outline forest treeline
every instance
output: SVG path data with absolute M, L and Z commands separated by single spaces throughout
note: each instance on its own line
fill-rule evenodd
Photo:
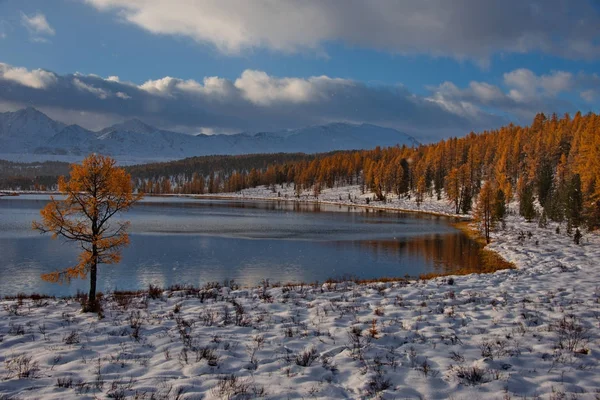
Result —
M 273 154 L 256 154 L 229 156 L 221 155 L 194 157 L 168 162 L 144 164 L 125 168 L 132 176 L 138 189 L 150 194 L 180 193 L 185 194 L 196 194 L 238 191 L 256 182 L 247 178 L 251 173 L 261 175 L 272 166 L 293 164 L 303 161 L 311 161 L 319 156 L 300 153 L 275 153 Z M 230 185 L 239 176 L 244 176 L 244 182 L 240 187 Z M 336 153 L 328 153 L 324 156 Z
M 185 181 L 192 181 L 194 174 L 208 177 L 213 171 L 217 171 L 216 176 L 228 176 L 235 171 L 254 169 L 261 170 L 272 164 L 278 164 L 303 160 L 312 160 L 317 156 L 300 153 L 278 153 L 276 154 L 256 154 L 231 156 L 223 155 L 192 157 L 176 161 L 129 166 L 125 168 L 134 178 L 138 182 L 161 182 L 165 181 L 164 177 L 173 177 L 173 187 L 181 187 Z M 61 162 L 43 162 L 21 163 L 0 160 L 0 190 L 42 190 L 57 190 L 58 176 L 65 176 L 69 174 L 70 163 Z M 152 193 L 168 193 L 170 189 L 162 192 L 157 187 L 147 192 Z M 215 187 L 222 186 L 218 177 Z M 160 187 L 166 190 L 167 184 L 163 183 Z M 201 193 L 197 191 L 193 193 Z
M 22 189 L 23 190 L 48 190 L 56 187 L 58 176 L 68 175 L 69 171 L 69 163 L 51 161 L 43 162 L 21 163 L 0 160 L 0 190 Z
M 409 197 L 420 203 L 426 195 L 448 200 L 457 214 L 470 212 L 483 188 L 481 199 L 487 199 L 489 218 L 495 218 L 499 204 L 519 200 L 521 214 L 529 220 L 537 218 L 543 223 L 548 220 L 566 221 L 570 227 L 586 226 L 593 228 L 600 227 L 600 116 L 593 113 L 583 115 L 579 112 L 572 116 L 564 116 L 537 114 L 529 126 L 508 125 L 501 128 L 415 147 L 395 147 L 358 151 L 346 151 L 315 155 L 295 154 L 275 154 L 197 157 L 171 162 L 128 167 L 137 189 L 150 194 L 180 193 L 185 194 L 197 194 L 233 192 L 262 185 L 270 186 L 276 193 L 276 185 L 294 185 L 296 196 L 308 190 L 317 197 L 324 188 L 346 185 L 359 185 L 364 192 L 373 192 L 373 201 L 386 201 L 390 195 Z
M 395 147 L 362 151 L 340 152 L 309 157 L 301 155 L 264 164 L 271 156 L 259 155 L 243 158 L 221 157 L 218 164 L 206 160 L 202 169 L 195 168 L 186 160 L 170 163 L 136 167 L 130 170 L 136 181 L 137 187 L 147 193 L 205 193 L 234 192 L 261 185 L 272 186 L 293 184 L 297 195 L 308 189 L 317 196 L 323 188 L 357 184 L 374 195 L 374 200 L 385 201 L 389 195 L 413 197 L 417 203 L 427 196 L 446 197 L 457 213 L 468 213 L 484 182 L 493 183 L 494 199 L 499 193 L 501 200 L 507 203 L 516 198 L 520 203 L 520 211 L 529 221 L 537 217 L 543 220 L 566 221 L 574 227 L 585 225 L 595 229 L 600 223 L 600 116 L 593 113 L 583 115 L 579 112 L 572 116 L 565 114 L 561 119 L 555 114 L 549 117 L 541 113 L 536 115 L 530 126 L 508 125 L 498 129 L 451 139 L 417 147 Z

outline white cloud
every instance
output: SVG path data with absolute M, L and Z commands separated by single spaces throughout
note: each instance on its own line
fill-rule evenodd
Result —
M 138 87 L 147 92 L 161 96 L 176 97 L 178 93 L 182 93 L 194 96 L 198 96 L 213 95 L 215 99 L 222 98 L 232 95 L 235 90 L 231 82 L 225 79 L 217 77 L 205 77 L 202 84 L 194 80 L 186 80 L 170 77 L 165 77 L 157 80 L 149 80 Z
M 590 90 L 584 90 L 580 92 L 580 97 L 586 101 L 590 103 L 594 101 L 598 96 L 598 90 L 588 89 Z
M 464 91 L 459 88 L 452 82 L 445 82 L 436 88 L 429 88 L 434 91 L 428 100 L 437 104 L 452 113 L 466 117 L 475 118 L 480 118 L 484 113 L 473 103 L 463 98 L 464 96 Z M 483 86 L 488 84 L 483 84 L 472 82 L 468 90 L 481 95 L 483 99 L 490 96 L 489 95 L 490 90 Z M 476 87 L 475 91 L 472 87 Z
M 344 86 L 353 84 L 352 81 L 331 78 L 326 76 L 312 77 L 307 79 L 286 77 L 280 78 L 271 76 L 262 71 L 252 70 L 246 70 L 233 82 L 223 78 L 213 76 L 204 78 L 202 83 L 192 80 L 186 80 L 170 77 L 147 81 L 138 88 L 156 95 L 174 97 L 183 93 L 193 96 L 208 96 L 214 99 L 230 99 L 238 97 L 260 106 L 269 106 L 279 103 L 293 104 L 298 103 L 308 103 L 320 100 L 327 95 L 319 88 L 329 84 Z
M 556 71 L 548 75 L 542 75 L 539 79 L 539 86 L 547 93 L 551 95 L 556 95 L 562 92 L 569 91 L 571 90 L 574 83 L 573 80 L 573 76 L 571 73 L 562 71 Z
M 399 85 L 370 85 L 357 81 L 321 76 L 303 78 L 272 76 L 263 71 L 247 70 L 234 80 L 214 76 L 205 78 L 200 81 L 171 77 L 149 80 L 140 85 L 121 81 L 114 77 L 104 78 L 100 76 L 79 74 L 59 75 L 43 70 L 30 70 L 0 63 L 0 102 L 25 104 L 62 110 L 66 116 L 79 112 L 124 118 L 138 117 L 165 128 L 176 126 L 190 132 L 256 131 L 291 128 L 337 121 L 375 124 L 393 127 L 427 140 L 497 127 L 510 121 L 527 124 L 536 112 L 571 112 L 593 106 L 600 91 L 600 77 L 594 74 L 553 71 L 546 74 L 537 74 L 524 68 L 506 73 L 502 85 L 494 85 L 487 82 L 472 82 L 462 88 L 451 82 L 428 88 L 431 93 L 427 96 L 418 95 Z M 582 104 L 572 104 L 579 99 Z
M 87 84 L 83 82 L 78 78 L 74 78 L 73 83 L 77 89 L 91 93 L 101 99 L 105 99 L 109 97 L 110 93 L 107 91 L 103 89 L 94 87 L 94 86 Z
M 30 71 L 25 68 L 19 67 L 14 67 L 0 62 L 0 79 L 16 82 L 22 85 L 36 89 L 43 89 L 57 82 L 57 78 L 54 73 L 40 69 L 36 69 Z
M 513 88 L 512 97 L 516 99 L 528 98 L 533 96 L 537 89 L 537 78 L 531 70 L 521 68 L 504 74 L 504 83 L 508 86 Z
M 248 49 L 263 48 L 285 52 L 311 51 L 322 52 L 322 44 L 338 41 L 351 45 L 401 53 L 443 55 L 460 59 L 469 58 L 485 63 L 493 53 L 522 53 L 534 51 L 573 58 L 596 59 L 600 57 L 599 35 L 596 28 L 600 23 L 599 11 L 587 0 L 578 1 L 576 8 L 567 0 L 489 0 L 483 1 L 461 0 L 431 0 L 425 1 L 403 0 L 305 0 L 301 1 L 291 0 L 172 0 L 168 2 L 157 0 L 83 0 L 101 11 L 114 11 L 119 18 L 155 34 L 187 36 L 201 43 L 212 44 L 223 53 L 238 54 Z
M 573 88 L 576 82 L 572 73 L 563 71 L 553 71 L 549 74 L 542 75 L 538 76 L 530 70 L 523 68 L 504 74 L 504 83 L 513 89 L 509 92 L 511 98 L 517 101 L 524 101 L 540 95 L 555 97 L 561 93 L 573 90 Z
M 452 112 L 462 115 L 476 115 L 482 112 L 493 110 L 499 114 L 506 114 L 515 116 L 520 122 L 527 123 L 537 112 L 570 112 L 580 109 L 585 110 L 586 104 L 575 104 L 569 99 L 579 97 L 592 104 L 600 90 L 600 79 L 597 75 L 584 73 L 574 74 L 564 71 L 553 71 L 547 74 L 536 75 L 532 70 L 521 68 L 504 74 L 504 88 L 483 82 L 471 82 L 464 90 L 449 82 L 434 88 L 430 88 L 433 92 L 430 98 Z
M 37 42 L 44 43 L 49 41 L 45 36 L 55 36 L 55 30 L 51 27 L 46 18 L 44 14 L 38 13 L 29 16 L 21 12 L 21 22 L 24 27 L 29 31 L 32 41 Z
M 317 94 L 315 90 L 315 84 L 320 80 L 328 80 L 331 78 L 325 77 L 317 77 L 307 80 L 296 78 L 277 78 L 271 77 L 264 72 L 253 70 L 246 70 L 242 74 L 235 82 L 235 87 L 239 89 L 243 93 L 243 97 L 256 104 L 267 106 L 279 101 L 284 102 L 297 103 L 308 102 L 314 99 Z
M 504 93 L 496 86 L 488 83 L 482 82 L 470 82 L 469 86 L 474 95 L 479 98 L 482 102 L 487 103 L 492 103 L 504 97 Z
M 179 80 L 168 76 L 163 78 L 155 80 L 149 80 L 140 86 L 141 89 L 154 94 L 165 95 L 170 95 L 170 93 L 177 85 L 181 80 Z

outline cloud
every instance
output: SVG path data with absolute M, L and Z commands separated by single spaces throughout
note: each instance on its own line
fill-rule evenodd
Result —
M 304 78 L 271 76 L 262 71 L 246 70 L 235 81 L 218 77 L 206 77 L 201 82 L 170 77 L 147 81 L 139 85 L 118 80 L 114 77 L 105 78 L 95 75 L 70 74 L 60 75 L 41 70 L 30 70 L 0 63 L 0 102 L 31 105 L 42 108 L 52 107 L 56 116 L 56 110 L 63 110 L 68 119 L 78 112 L 112 117 L 116 120 L 138 117 L 164 128 L 178 127 L 193 132 L 203 131 L 222 132 L 273 130 L 299 127 L 338 121 L 378 124 L 397 128 L 423 138 L 462 134 L 467 130 L 499 125 L 507 121 L 503 118 L 484 113 L 468 116 L 448 110 L 437 103 L 416 95 L 401 86 L 372 86 L 360 82 L 323 76 Z
M 555 96 L 563 92 L 571 90 L 576 82 L 572 73 L 561 71 L 554 71 L 548 74 L 537 76 L 531 71 L 527 69 L 518 69 L 511 72 L 504 74 L 504 83 L 508 86 L 512 88 L 511 95 L 515 100 L 520 101 L 526 100 L 538 95 Z
M 553 71 L 547 74 L 536 75 L 532 70 L 521 68 L 503 74 L 503 88 L 483 82 L 470 82 L 468 87 L 462 89 L 450 82 L 446 82 L 437 87 L 431 88 L 432 92 L 431 100 L 460 115 L 476 115 L 482 112 L 493 112 L 498 115 L 512 115 L 517 122 L 528 123 L 537 112 L 570 112 L 590 106 L 574 102 L 573 98 L 579 97 L 591 104 L 600 90 L 600 77 L 595 74 L 587 74 L 583 73 L 575 74 L 563 71 Z
M 114 76 L 106 78 L 96 75 L 71 74 L 61 75 L 42 70 L 31 70 L 0 63 L 0 103 L 32 105 L 44 109 L 52 108 L 54 115 L 64 115 L 64 122 L 80 121 L 86 127 L 95 128 L 98 121 L 112 120 L 116 122 L 128 118 L 137 117 L 166 129 L 177 129 L 192 132 L 230 132 L 286 129 L 338 121 L 375 124 L 396 128 L 426 141 L 497 127 L 509 122 L 528 123 L 536 112 L 572 112 L 578 108 L 573 97 L 590 107 L 600 90 L 600 78 L 593 74 L 573 74 L 557 71 L 539 75 L 523 68 L 504 74 L 504 82 L 499 86 L 484 82 L 473 82 L 462 88 L 449 81 L 430 89 L 430 95 L 420 96 L 399 85 L 371 85 L 356 81 L 322 76 L 304 78 L 272 76 L 263 71 L 247 70 L 234 80 L 212 76 L 200 81 L 166 77 L 138 84 L 122 81 Z M 82 115 L 95 116 L 88 124 Z
M 251 102 L 259 105 L 268 106 L 277 102 L 306 103 L 314 100 L 318 93 L 318 87 L 323 83 L 328 84 L 332 79 L 325 76 L 309 78 L 308 80 L 296 78 L 277 78 L 271 77 L 264 72 L 253 70 L 246 70 L 242 74 L 235 82 L 235 87 L 241 91 L 244 97 Z M 342 85 L 349 81 L 337 79 L 336 82 Z
M 55 30 L 51 27 L 46 18 L 44 14 L 38 13 L 29 16 L 21 12 L 21 22 L 24 27 L 29 31 L 30 35 L 32 41 L 37 42 L 43 43 L 48 42 L 47 36 L 55 36 Z
M 524 53 L 533 51 L 578 59 L 596 59 L 600 57 L 599 33 L 600 17 L 591 0 L 581 0 L 574 6 L 570 0 L 491 0 L 487 1 L 467 0 L 431 0 L 425 1 L 403 0 L 328 0 L 279 0 L 275 2 L 268 0 L 173 0 L 166 2 L 159 0 L 84 0 L 98 10 L 106 12 L 113 11 L 121 20 L 138 26 L 154 34 L 186 36 L 201 43 L 210 44 L 225 54 L 238 54 L 248 49 L 261 48 L 284 52 L 314 51 L 321 52 L 324 44 L 336 41 L 351 45 L 404 54 L 425 54 L 473 59 L 484 62 L 495 53 Z
M 14 67 L 0 62 L 0 80 L 12 81 L 24 86 L 36 89 L 43 89 L 57 82 L 57 77 L 54 73 L 39 69 L 32 70 L 30 71 L 25 68 L 19 67 Z
M 73 82 L 74 86 L 80 90 L 89 92 L 101 99 L 105 99 L 109 97 L 110 93 L 103 89 L 94 87 L 94 86 L 84 83 L 81 79 L 77 78 L 73 78 Z

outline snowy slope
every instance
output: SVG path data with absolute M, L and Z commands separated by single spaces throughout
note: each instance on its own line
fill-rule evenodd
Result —
M 4 153 L 33 152 L 34 149 L 44 144 L 51 138 L 63 129 L 66 125 L 55 121 L 33 108 L 29 107 L 28 108 L 13 112 L 0 113 L 0 152 Z
M 97 138 L 94 132 L 85 129 L 78 125 L 69 125 L 50 138 L 42 145 L 35 148 L 35 154 L 61 154 L 86 155 L 93 151 L 96 145 Z
M 27 154 L 35 155 L 37 161 L 46 154 L 48 158 L 65 157 L 81 157 L 93 151 L 113 156 L 119 159 L 135 158 L 149 161 L 175 159 L 196 156 L 219 154 L 229 154 L 233 155 L 255 153 L 298 152 L 311 153 L 339 150 L 366 149 L 381 146 L 407 145 L 411 146 L 419 144 L 415 139 L 393 129 L 364 124 L 335 123 L 292 130 L 273 132 L 243 133 L 232 135 L 191 135 L 158 129 L 137 119 L 129 120 L 94 132 L 75 125 L 66 126 L 49 118 L 31 107 L 17 112 L 0 114 L 0 159 L 5 154 L 19 154 L 21 160 L 26 159 Z

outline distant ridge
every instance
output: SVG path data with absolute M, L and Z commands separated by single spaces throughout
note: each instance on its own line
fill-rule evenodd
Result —
M 34 108 L 29 107 L 18 111 L 0 113 L 0 159 L 7 154 L 19 154 L 24 162 L 30 155 L 32 160 L 59 159 L 66 157 L 73 159 L 93 152 L 97 152 L 119 158 L 132 158 L 149 162 L 180 159 L 193 156 L 214 155 L 231 155 L 265 153 L 313 153 L 340 150 L 350 150 L 401 145 L 414 146 L 419 144 L 416 139 L 394 129 L 368 124 L 332 123 L 296 129 L 271 132 L 245 133 L 230 135 L 192 135 L 158 129 L 138 119 L 133 119 L 113 125 L 96 132 L 89 130 L 77 125 L 68 125 L 55 121 Z

